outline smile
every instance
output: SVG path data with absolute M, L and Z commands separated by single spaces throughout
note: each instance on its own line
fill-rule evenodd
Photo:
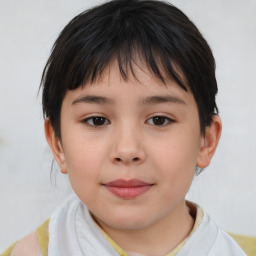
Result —
M 107 188 L 105 189 L 109 190 L 112 193 L 118 197 L 125 199 L 132 199 L 137 197 L 143 194 L 149 190 L 153 185 L 137 179 L 133 179 L 129 180 L 118 179 L 103 185 Z

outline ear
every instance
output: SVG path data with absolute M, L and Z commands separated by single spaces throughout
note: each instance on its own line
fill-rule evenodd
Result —
M 66 162 L 62 144 L 60 140 L 55 134 L 54 130 L 50 121 L 48 117 L 45 121 L 44 126 L 46 139 L 52 152 L 54 157 L 58 164 L 60 168 L 62 173 L 66 174 L 67 172 Z
M 197 166 L 203 168 L 207 167 L 209 165 L 217 147 L 220 138 L 222 127 L 222 125 L 220 117 L 216 115 L 217 116 L 213 116 L 213 120 L 211 124 L 212 125 L 207 126 L 205 130 L 205 134 L 206 135 L 202 136 L 201 143 L 198 156 L 197 159 Z

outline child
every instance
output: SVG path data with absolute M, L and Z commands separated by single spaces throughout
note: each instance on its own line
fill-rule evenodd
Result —
M 245 255 L 238 245 L 208 217 L 199 206 L 185 200 L 185 196 L 191 184 L 195 173 L 208 166 L 217 146 L 221 132 L 221 123 L 215 101 L 217 90 L 214 59 L 207 43 L 195 26 L 182 12 L 170 4 L 158 1 L 114 0 L 84 12 L 73 19 L 63 30 L 56 42 L 43 74 L 42 83 L 46 138 L 61 172 L 68 175 L 75 194 L 37 230 L 17 243 L 2 255 L 23 256 L 47 255 L 52 256 L 79 255 L 123 255 L 136 256 L 140 255 L 155 256 L 172 255 L 211 256 L 215 255 L 236 256 Z

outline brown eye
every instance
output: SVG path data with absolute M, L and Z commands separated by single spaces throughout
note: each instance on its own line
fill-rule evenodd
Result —
M 83 123 L 86 123 L 87 125 L 96 127 L 98 126 L 102 126 L 110 123 L 109 120 L 103 117 L 97 116 L 93 116 L 95 117 L 86 118 L 88 119 L 83 120 Z
M 165 123 L 166 119 L 165 117 L 160 116 L 158 117 L 153 117 L 153 123 L 156 125 L 163 125 Z
M 153 117 L 147 120 L 148 123 L 152 125 L 159 126 L 164 126 L 174 122 L 175 121 L 167 117 L 163 116 L 156 116 L 154 117 Z
M 106 118 L 100 117 L 93 117 L 92 120 L 93 124 L 97 126 L 103 125 L 105 122 Z

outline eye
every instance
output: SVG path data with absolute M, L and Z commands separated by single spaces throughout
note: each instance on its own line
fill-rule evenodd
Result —
M 88 125 L 89 126 L 91 126 L 96 127 L 105 125 L 110 123 L 110 122 L 107 118 L 99 116 L 92 116 L 94 117 L 90 117 L 83 120 L 82 122 Z
M 163 116 L 155 116 L 147 120 L 147 124 L 148 123 L 152 125 L 159 126 L 165 126 L 174 122 L 175 121 L 170 118 Z

